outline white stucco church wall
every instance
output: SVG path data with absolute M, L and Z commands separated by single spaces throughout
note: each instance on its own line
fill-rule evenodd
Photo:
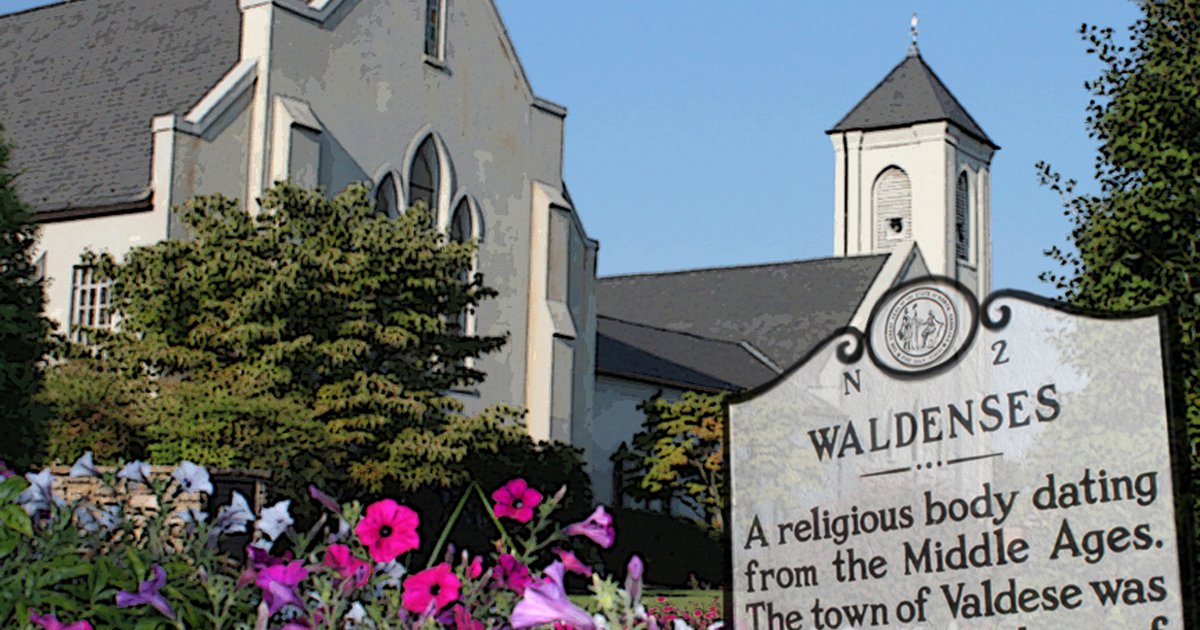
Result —
M 563 127 L 566 109 L 533 94 L 492 0 L 333 0 L 308 4 L 294 0 L 228 0 L 229 8 L 240 12 L 240 32 L 224 36 L 239 43 L 235 63 L 186 113 L 161 115 L 145 122 L 145 134 L 153 137 L 149 203 L 138 212 L 44 223 L 40 246 L 49 287 L 48 313 L 64 328 L 71 327 L 72 273 L 84 250 L 106 251 L 120 257 L 135 245 L 186 236 L 172 209 L 197 195 L 218 193 L 250 201 L 248 211 L 259 211 L 253 200 L 275 181 L 289 179 L 335 192 L 356 181 L 387 188 L 399 209 L 410 205 L 415 163 L 426 140 L 433 146 L 432 207 L 438 229 L 448 233 L 456 210 L 468 213 L 469 236 L 479 241 L 476 268 L 500 295 L 483 303 L 468 323 L 469 333 L 508 336 L 505 348 L 474 363 L 488 377 L 472 391 L 459 393 L 469 413 L 499 402 L 527 409 L 527 430 L 537 439 L 571 440 L 574 421 L 590 414 L 595 332 L 593 293 L 598 243 L 588 237 L 562 181 Z

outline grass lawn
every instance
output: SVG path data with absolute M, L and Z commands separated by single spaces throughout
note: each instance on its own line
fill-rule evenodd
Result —
M 654 589 L 643 593 L 642 602 L 648 612 L 661 619 L 672 615 L 687 619 L 694 628 L 703 628 L 723 616 L 724 591 L 718 589 L 710 590 L 689 590 L 685 589 L 669 590 Z M 591 600 L 591 594 L 573 594 L 568 596 L 576 605 L 584 605 Z M 701 615 L 696 615 L 695 611 L 700 611 Z

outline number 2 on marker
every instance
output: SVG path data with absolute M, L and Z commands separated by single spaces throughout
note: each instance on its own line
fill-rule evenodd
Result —
M 1008 363 L 1010 359 L 1006 356 L 1007 340 L 998 340 L 991 345 L 991 347 L 995 352 L 993 360 L 993 365 L 1000 365 Z

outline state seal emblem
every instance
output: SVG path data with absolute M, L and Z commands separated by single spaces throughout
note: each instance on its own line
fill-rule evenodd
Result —
M 883 334 L 886 347 L 893 358 L 902 365 L 911 368 L 920 368 L 937 362 L 953 347 L 958 328 L 958 314 L 954 303 L 947 294 L 937 288 L 925 286 L 911 289 L 894 301 L 886 316 Z

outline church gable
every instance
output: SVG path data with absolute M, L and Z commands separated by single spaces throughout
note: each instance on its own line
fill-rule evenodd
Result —
M 152 146 L 151 119 L 158 114 L 187 112 L 238 62 L 240 18 L 235 0 L 78 0 L 0 17 L 0 122 L 13 149 L 11 166 L 22 175 L 18 181 L 20 194 L 45 219 L 93 213 L 149 208 Z

